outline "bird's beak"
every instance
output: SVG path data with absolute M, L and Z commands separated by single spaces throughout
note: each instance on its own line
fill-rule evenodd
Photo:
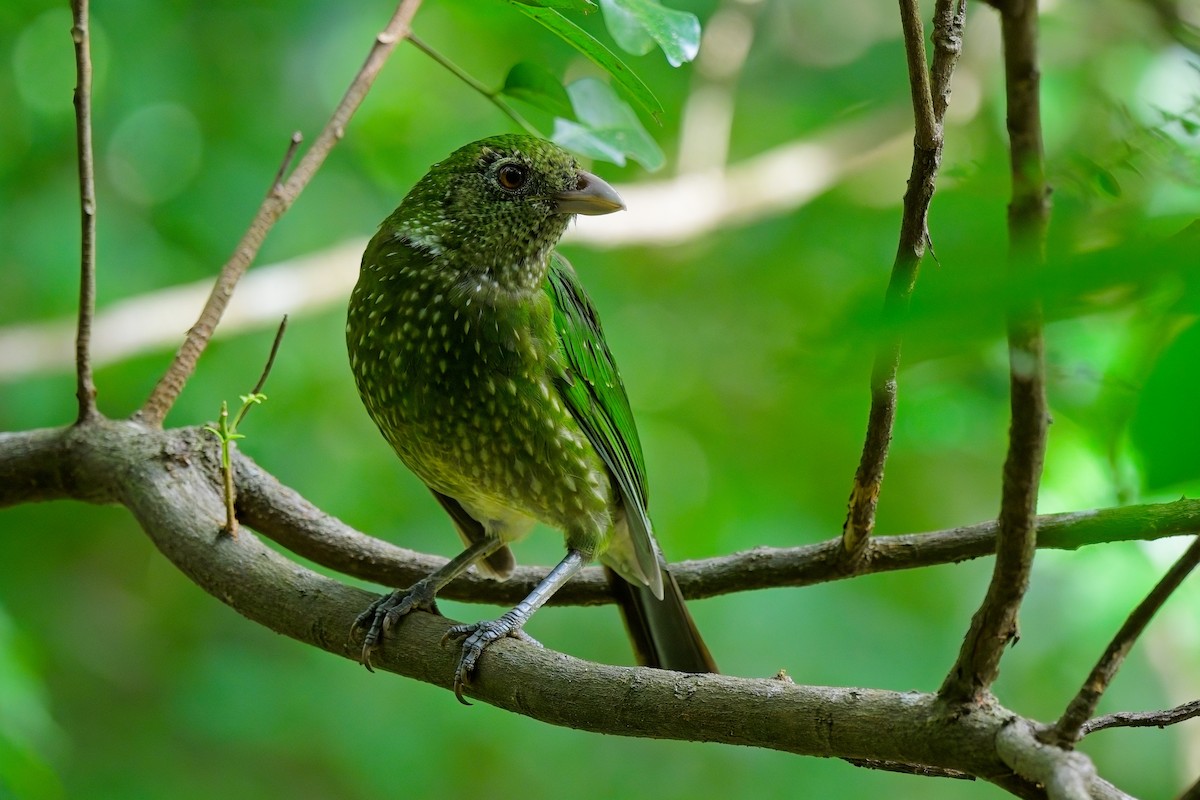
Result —
M 586 171 L 580 170 L 578 186 L 573 190 L 558 193 L 552 196 L 558 212 L 564 214 L 602 215 L 626 209 L 625 204 L 615 190 L 607 183 L 598 177 Z

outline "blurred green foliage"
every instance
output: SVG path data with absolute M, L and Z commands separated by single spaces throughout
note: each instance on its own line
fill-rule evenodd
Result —
M 347 798 L 455 795 L 613 797 L 1000 797 L 991 787 L 867 772 L 844 764 L 730 747 L 604 738 L 552 728 L 480 705 L 464 710 L 443 690 L 376 674 L 268 633 L 204 594 L 159 556 L 123 510 L 61 502 L 0 513 L 0 797 Z M 726 36 L 706 40 L 696 66 L 673 69 L 660 54 L 627 59 L 664 105 L 661 127 L 644 119 L 673 172 L 687 138 L 721 133 L 683 128 L 697 99 L 727 92 L 730 163 L 841 129 L 877 133 L 846 159 L 879 150 L 800 208 L 758 215 L 671 245 L 567 250 L 601 310 L 643 433 L 660 539 L 675 560 L 817 541 L 837 534 L 865 426 L 868 375 L 908 166 L 908 91 L 895 11 L 889 4 L 699 1 L 687 7 Z M 1164 36 L 1146 5 L 1130 0 L 1051 5 L 1043 20 L 1045 142 L 1056 203 L 1044 276 L 1052 427 L 1041 507 L 1046 512 L 1173 498 L 1200 489 L 1198 232 L 1181 232 L 1200 214 L 1199 59 Z M 101 304 L 214 275 L 256 207 L 295 128 L 315 135 L 391 9 L 385 1 L 151 3 L 117 0 L 93 8 Z M 1008 177 L 996 18 L 974 6 L 952 99 L 943 172 L 930 217 L 934 249 L 919 280 L 900 378 L 900 409 L 878 518 L 880 534 L 944 528 L 994 516 L 1008 419 L 1003 314 L 1003 285 Z M 985 562 L 695 602 L 693 611 L 725 671 L 764 677 L 784 668 L 799 682 L 931 691 L 941 682 L 991 571 Z M 73 315 L 78 275 L 69 11 L 41 0 L 7 0 L 0 20 L 0 328 Z M 244 424 L 242 450 L 325 509 L 364 531 L 449 556 L 458 546 L 444 515 L 386 448 L 360 407 L 345 362 L 342 305 L 296 314 L 267 389 L 272 400 Z M 369 234 L 429 165 L 463 142 L 514 128 L 510 120 L 414 48 L 401 46 L 320 175 L 266 242 L 263 264 Z M 1122 619 L 1180 548 L 1168 541 L 1039 554 L 1018 645 L 1006 656 L 997 693 L 1010 708 L 1045 719 L 1056 717 Z M 507 3 L 429 0 L 415 21 L 421 37 L 490 86 L 501 87 L 513 63 L 529 60 L 570 81 L 599 75 L 594 66 Z M 1193 580 L 1168 604 L 1117 680 L 1100 711 L 1161 708 L 1200 695 L 1200 589 Z M 1200 734 L 1196 720 L 1170 730 L 1102 731 L 1084 742 L 1106 776 L 1137 796 L 1169 796 L 1196 774 Z M 259 374 L 273 330 L 216 340 L 168 422 L 201 425 Z M 611 609 L 546 609 L 529 627 L 547 645 L 588 659 L 629 663 L 618 616 Z M 74 418 L 73 376 L 50 371 L 0 382 L 0 429 L 61 425 Z M 99 368 L 100 408 L 115 417 L 137 408 L 166 364 L 165 350 Z M 523 563 L 553 563 L 562 551 L 557 535 L 535 536 L 517 551 Z M 634 164 L 596 169 L 619 183 L 648 179 Z M 610 41 L 599 13 L 572 18 L 599 40 Z M 477 620 L 494 610 L 446 603 L 444 612 Z M 750 48 L 739 74 L 738 42 Z

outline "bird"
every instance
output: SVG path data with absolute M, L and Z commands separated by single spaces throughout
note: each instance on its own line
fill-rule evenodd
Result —
M 436 594 L 470 566 L 497 580 L 510 576 L 516 564 L 510 547 L 540 522 L 563 532 L 566 554 L 525 599 L 497 619 L 452 627 L 446 637 L 463 641 L 452 685 L 460 702 L 486 647 L 506 636 L 528 638 L 522 628 L 554 592 L 594 558 L 606 566 L 640 664 L 693 673 L 718 671 L 656 540 L 650 520 L 644 458 L 624 385 L 605 338 L 598 313 L 571 264 L 554 249 L 576 214 L 604 215 L 626 208 L 617 192 L 555 143 L 527 135 L 498 135 L 467 144 L 430 168 L 368 242 L 349 304 L 346 331 L 349 361 L 363 405 L 388 443 L 448 514 L 467 549 L 410 587 L 383 594 L 356 619 L 350 635 L 364 631 L 361 663 L 371 670 L 371 656 L 403 617 L 416 609 L 437 613 Z

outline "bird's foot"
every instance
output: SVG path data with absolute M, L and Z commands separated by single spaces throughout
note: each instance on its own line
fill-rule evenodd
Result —
M 465 705 L 471 705 L 463 697 L 462 693 L 464 688 L 470 681 L 479 659 L 486 648 L 505 636 L 510 636 L 542 648 L 542 645 L 521 629 L 530 615 L 520 613 L 519 609 L 515 609 L 494 620 L 454 626 L 448 630 L 442 640 L 463 639 L 462 651 L 455 673 L 453 688 L 457 699 Z
M 379 645 L 383 637 L 387 633 L 406 615 L 415 610 L 423 610 L 435 614 L 439 613 L 436 603 L 434 585 L 423 579 L 408 590 L 397 590 L 379 597 L 363 612 L 357 617 L 350 632 L 352 638 L 357 631 L 365 629 L 361 658 L 362 665 L 372 672 L 371 657 Z

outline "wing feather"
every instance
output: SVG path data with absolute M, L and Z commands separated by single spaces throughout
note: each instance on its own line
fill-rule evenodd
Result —
M 615 362 L 608 348 L 596 310 L 570 264 L 557 253 L 553 253 L 546 288 L 554 306 L 554 320 L 565 362 L 563 373 L 556 383 L 561 397 L 612 475 L 622 502 L 636 564 L 647 584 L 660 600 L 663 592 L 660 561 L 647 510 L 648 494 L 643 454 L 625 389 Z

